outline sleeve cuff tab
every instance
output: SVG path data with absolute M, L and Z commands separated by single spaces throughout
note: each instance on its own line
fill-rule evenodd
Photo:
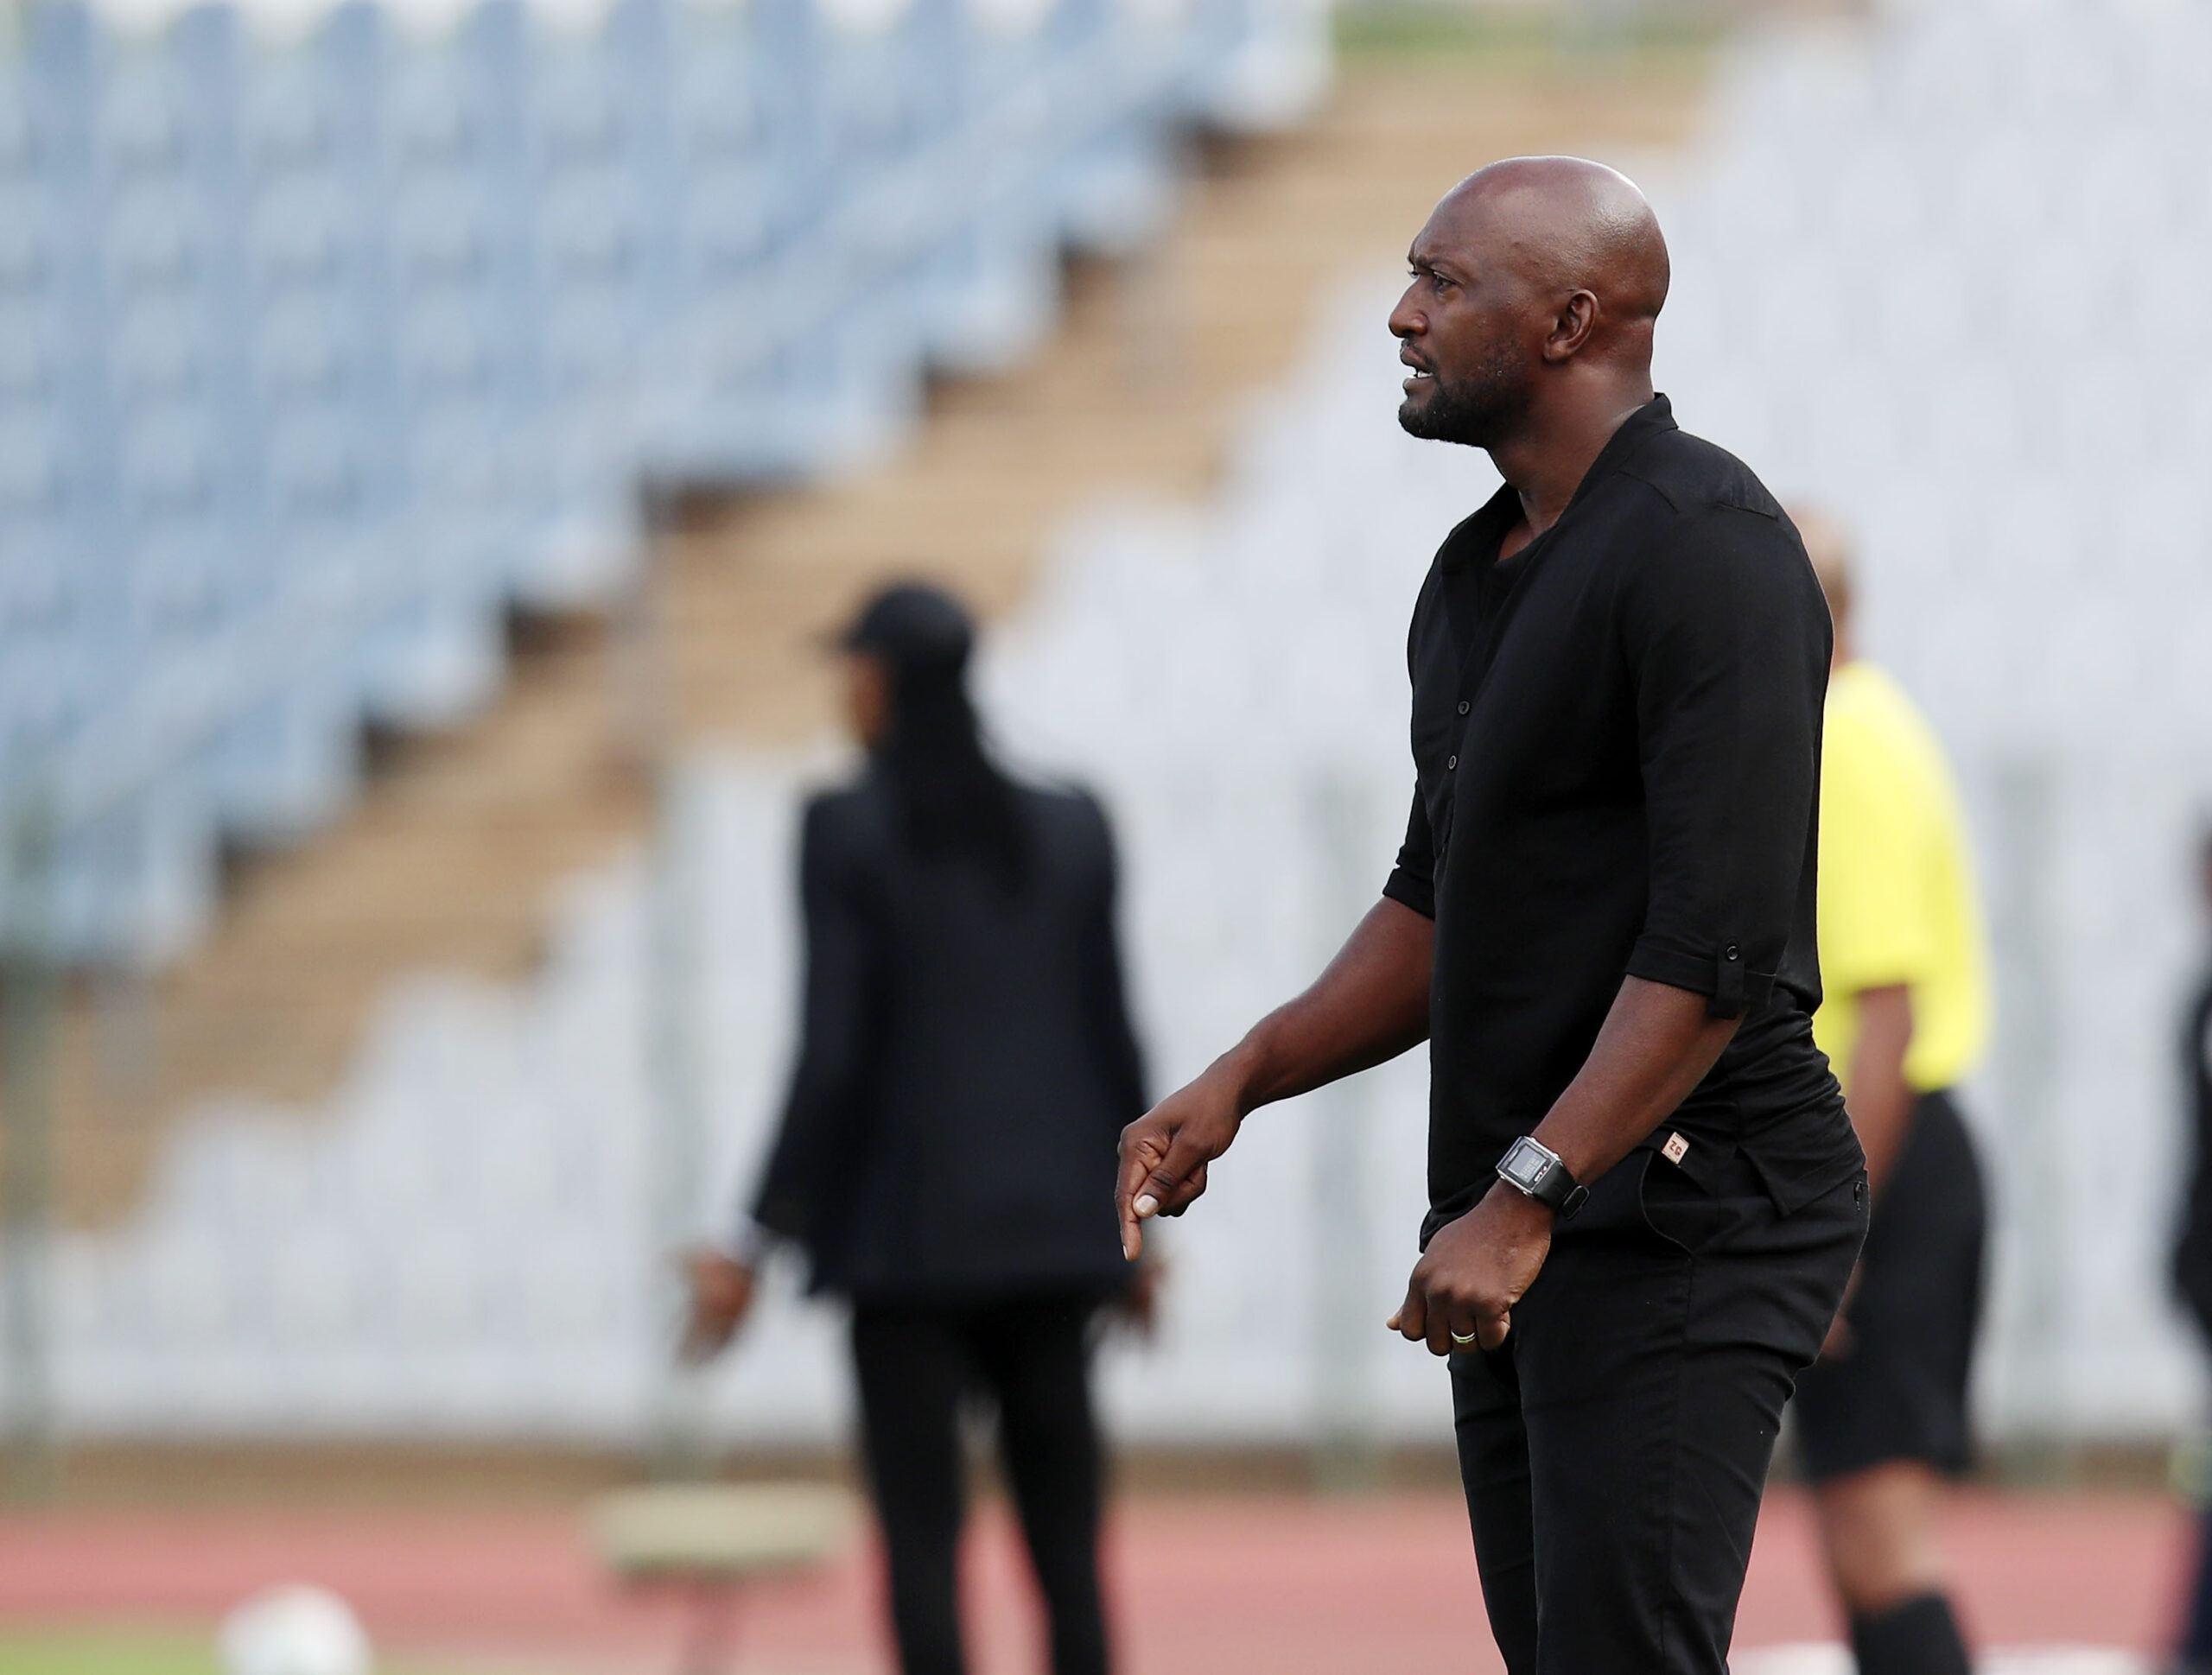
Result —
M 1708 1001 L 1707 1015 L 1718 1018 L 1735 1018 L 1743 1015 L 1746 992 L 1746 973 L 1741 947 L 1736 941 L 1725 942 L 1715 961 L 1715 984 Z

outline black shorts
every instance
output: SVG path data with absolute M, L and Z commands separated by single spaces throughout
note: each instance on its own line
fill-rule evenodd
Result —
M 1807 1476 L 1817 1482 L 1895 1462 L 1919 1462 L 1955 1475 L 1967 1467 L 1970 1455 L 1967 1400 L 1972 1351 L 1982 1302 L 1986 1220 L 1983 1177 L 1973 1144 L 1948 1091 L 1921 1095 L 1902 1152 L 1874 1208 L 1854 1291 L 1845 1312 L 1852 1339 L 1847 1352 L 1808 1368 L 1798 1380 L 1796 1404 L 1798 1448 Z

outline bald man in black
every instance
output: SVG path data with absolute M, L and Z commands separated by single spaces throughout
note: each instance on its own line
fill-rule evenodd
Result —
M 1796 531 L 1745 465 L 1679 429 L 1649 378 L 1653 331 L 1669 284 L 1666 246 L 1647 203 L 1622 175 L 1575 158 L 1524 158 L 1491 165 L 1448 194 L 1411 246 L 1411 282 L 1389 320 L 1410 371 L 1399 421 L 1413 435 L 1487 449 L 1506 486 L 1447 537 L 1421 590 L 1408 641 L 1415 786 L 1404 844 L 1378 901 L 1319 979 L 1122 1136 L 1124 1248 L 1135 1253 L 1146 1219 L 1186 1209 L 1249 1111 L 1430 1043 L 1430 1211 L 1395 1329 L 1449 1359 L 1462 1469 L 1491 1625 L 1513 1675 L 1722 1675 L 1766 1469 L 1783 1406 L 1834 1317 L 1866 1228 L 1864 1161 L 1809 1022 L 1821 996 L 1814 941 L 1815 811 L 1830 623 Z

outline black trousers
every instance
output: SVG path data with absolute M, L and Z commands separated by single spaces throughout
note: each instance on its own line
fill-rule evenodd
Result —
M 965 1398 L 983 1393 L 995 1404 L 1002 1460 L 1049 1619 L 1052 1675 L 1106 1675 L 1108 1658 L 1097 1558 L 1103 1465 L 1089 1391 L 1089 1323 L 1098 1299 L 1086 1293 L 1019 1297 L 979 1304 L 858 1304 L 853 1311 L 852 1336 L 869 1481 L 887 1547 L 892 1621 L 904 1675 L 965 1675 L 967 1665 L 957 1605 L 957 1551 L 965 1508 L 966 1475 L 960 1420 Z
M 1452 1363 L 1459 1455 L 1491 1630 L 1512 1675 L 1722 1675 L 1771 1450 L 1796 1374 L 1814 1360 L 1843 1292 L 1866 1228 L 1864 1175 L 1847 1180 L 1791 1215 L 1779 1215 L 1746 1162 L 1735 1157 L 1700 1170 L 1702 1186 L 1655 1154 L 1639 1151 L 1598 1182 L 1581 1215 L 1560 1227 L 1541 1274 L 1513 1312 L 1510 1333 L 1499 1350 L 1455 1355 Z

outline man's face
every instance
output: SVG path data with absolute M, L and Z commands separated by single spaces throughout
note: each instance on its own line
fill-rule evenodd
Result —
M 1402 341 L 1401 360 L 1413 369 L 1398 415 L 1402 428 L 1414 436 L 1477 447 L 1488 447 L 1509 435 L 1529 402 L 1535 364 L 1526 289 L 1503 263 L 1484 257 L 1482 208 L 1454 195 L 1441 202 L 1408 253 L 1412 279 L 1389 318 L 1389 330 Z

